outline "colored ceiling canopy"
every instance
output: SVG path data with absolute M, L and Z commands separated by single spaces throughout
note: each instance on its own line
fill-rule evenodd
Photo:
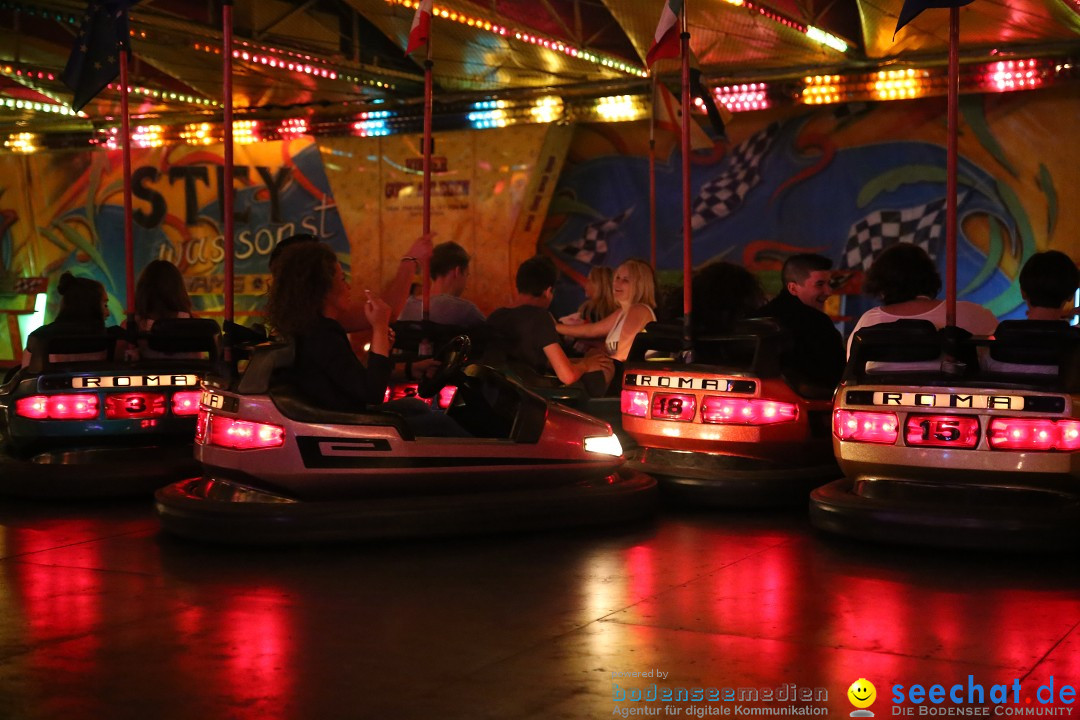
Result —
M 600 99 L 648 96 L 644 61 L 664 0 L 442 0 L 435 3 L 431 31 L 437 104 L 446 116 L 460 116 L 464 126 L 486 127 L 513 122 L 636 117 L 638 101 Z M 734 111 L 752 111 L 782 102 L 827 103 L 848 99 L 899 100 L 940 92 L 947 45 L 947 10 L 926 11 L 892 38 L 902 0 L 687 0 L 691 45 L 718 100 Z M 257 123 L 263 133 L 288 134 L 341 124 L 350 131 L 374 134 L 407 131 L 419 111 L 423 59 L 405 57 L 403 51 L 417 0 L 235 0 L 234 103 L 241 120 Z M 133 43 L 132 108 L 137 123 L 204 143 L 220 125 L 222 81 L 220 2 L 177 3 L 166 0 L 141 0 L 130 13 Z M 115 124 L 120 107 L 116 82 L 78 114 L 63 111 L 71 95 L 58 80 L 86 4 L 84 0 L 0 0 L 0 137 L 62 133 L 92 134 Z M 1011 91 L 1075 80 L 1074 59 L 1080 55 L 1080 0 L 977 0 L 960 9 L 965 91 Z M 678 61 L 660 60 L 653 70 L 670 84 L 677 82 Z M 492 98 L 510 103 L 506 106 L 476 110 L 472 105 Z

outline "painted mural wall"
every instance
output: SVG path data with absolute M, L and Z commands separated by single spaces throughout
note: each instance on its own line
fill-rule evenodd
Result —
M 240 322 L 257 318 L 267 286 L 269 253 L 280 240 L 296 232 L 314 233 L 330 244 L 352 273 L 354 290 L 379 287 L 395 273 L 400 257 L 421 231 L 419 136 L 381 138 L 308 138 L 236 146 L 235 156 L 235 310 Z M 123 321 L 126 294 L 121 155 L 120 151 L 89 151 L 0 157 L 0 361 L 15 361 L 22 343 L 15 316 L 33 311 L 33 291 L 48 287 L 47 321 L 56 314 L 54 284 L 64 271 L 102 281 L 110 296 L 111 323 Z M 512 292 L 514 271 L 521 261 L 533 253 L 572 133 L 568 127 L 523 126 L 486 131 L 438 134 L 433 215 L 436 242 L 457 240 L 475 256 L 468 296 L 487 311 L 506 303 Z M 223 316 L 223 146 L 174 145 L 133 152 L 134 265 L 136 274 L 152 259 L 167 258 L 182 270 L 199 316 Z
M 837 298 L 829 309 L 834 316 L 855 318 L 874 303 L 858 293 L 861 277 L 878 251 L 894 242 L 916 242 L 928 250 L 944 272 L 946 100 L 928 99 L 738 114 L 726 127 L 729 140 L 692 156 L 693 259 L 696 266 L 721 257 L 755 270 L 770 293 L 779 290 L 779 268 L 787 254 L 812 250 L 830 257 L 846 278 L 845 290 L 857 293 Z M 1015 280 L 1020 266 L 1034 252 L 1055 248 L 1080 260 L 1080 206 L 1070 201 L 1080 192 L 1080 145 L 1071 141 L 1080 104 L 1076 89 L 963 96 L 960 134 L 958 288 L 960 298 L 983 304 L 1001 318 L 1023 317 L 1023 303 Z M 572 276 L 584 275 L 593 264 L 614 266 L 628 257 L 650 257 L 647 122 L 579 126 L 550 211 L 542 243 Z M 682 269 L 681 159 L 674 134 L 660 133 L 657 145 L 657 265 L 660 272 Z

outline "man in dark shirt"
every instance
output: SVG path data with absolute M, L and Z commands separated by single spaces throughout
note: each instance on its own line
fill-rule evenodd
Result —
M 781 358 L 782 365 L 796 386 L 807 385 L 823 388 L 833 388 L 839 383 L 845 364 L 845 353 L 841 335 L 824 312 L 824 304 L 830 294 L 829 279 L 832 263 L 828 258 L 814 254 L 798 254 L 787 258 L 782 269 L 783 290 L 757 312 L 757 316 L 773 318 L 793 335 L 794 347 Z
M 551 260 L 542 256 L 534 256 L 521 264 L 516 275 L 516 296 L 512 306 L 497 309 L 488 317 L 487 324 L 495 336 L 491 343 L 497 346 L 508 362 L 519 363 L 540 374 L 554 373 L 563 385 L 573 384 L 591 371 L 600 370 L 605 358 L 597 357 L 570 359 L 563 349 L 554 319 L 548 310 L 553 297 L 553 289 L 558 272 Z

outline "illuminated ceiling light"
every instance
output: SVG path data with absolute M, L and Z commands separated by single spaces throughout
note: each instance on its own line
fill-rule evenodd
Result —
M 512 30 L 506 27 L 483 19 L 472 17 L 462 13 L 457 13 L 456 18 L 447 9 L 433 6 L 432 13 L 436 16 L 471 27 L 478 28 L 505 37 L 511 36 L 515 39 L 576 58 L 584 59 L 592 63 L 615 69 L 627 74 L 639 77 L 648 77 L 648 72 L 644 69 L 629 63 L 614 58 L 598 56 L 582 49 L 573 47 L 560 41 L 531 34 L 526 31 L 516 29 Z M 407 8 L 415 8 L 416 4 L 408 0 L 384 0 L 390 5 L 401 5 Z
M 26 132 L 10 134 L 4 144 L 4 148 L 12 152 L 29 154 L 34 152 L 39 149 L 36 143 L 37 136 L 31 133 Z
M 842 53 L 846 53 L 848 49 L 847 43 L 833 35 L 813 26 L 807 26 L 805 33 L 808 37 L 827 46 L 831 47 Z
M 302 118 L 284 119 L 278 128 L 278 132 L 283 135 L 301 135 L 308 134 L 309 128 L 307 120 Z
M 984 84 L 990 88 L 1002 92 L 1025 89 L 1031 89 L 1043 85 L 1043 79 L 1039 61 L 1032 59 L 1025 60 L 996 62 L 990 65 L 986 74 L 987 80 Z
M 564 104 L 562 98 L 557 96 L 545 96 L 537 99 L 530 111 L 535 122 L 542 123 L 549 123 L 554 122 L 563 116 Z
M 713 92 L 717 102 L 722 103 L 730 112 L 736 112 L 767 109 L 771 106 L 768 97 L 768 87 L 766 83 L 745 83 L 741 84 L 716 87 Z
M 163 127 L 159 125 L 137 126 L 131 137 L 133 146 L 141 148 L 151 148 L 160 147 L 164 144 L 163 135 Z
M 601 97 L 596 101 L 595 112 L 602 118 L 609 121 L 626 121 L 639 119 L 645 116 L 644 104 L 640 98 L 628 95 Z

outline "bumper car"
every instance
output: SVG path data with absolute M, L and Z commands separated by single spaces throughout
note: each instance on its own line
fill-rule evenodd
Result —
M 445 412 L 472 436 L 461 438 L 416 436 L 404 416 L 387 409 L 358 413 L 328 411 L 307 404 L 292 387 L 274 381 L 275 370 L 291 365 L 293 348 L 285 343 L 257 348 L 242 378 L 229 388 L 209 380 L 203 387 L 196 437 L 196 456 L 202 463 L 202 474 L 158 490 L 156 507 L 165 530 L 188 538 L 246 544 L 270 544 L 474 534 L 620 522 L 640 518 L 654 511 L 655 480 L 624 468 L 620 445 L 607 424 L 542 398 L 487 366 L 466 363 L 467 338 L 450 343 L 439 373 L 420 385 L 420 395 L 432 399 L 450 381 L 458 388 Z
M 1008 549 L 1072 548 L 1080 537 L 1080 330 L 1061 323 L 1003 321 L 992 339 L 975 339 L 952 327 L 939 331 L 924 321 L 904 321 L 862 329 L 853 344 L 852 356 L 836 398 L 832 429 L 834 450 L 845 477 L 812 492 L 810 509 L 812 524 L 823 530 L 862 539 L 922 545 Z
M 156 358 L 122 362 L 112 358 L 117 338 L 108 334 L 49 338 L 28 368 L 16 369 L 0 388 L 0 494 L 36 499 L 75 499 L 147 495 L 160 486 L 189 475 L 198 466 L 191 455 L 201 379 L 212 369 L 217 357 L 218 330 L 215 321 L 203 319 L 162 320 L 136 342 Z
M 784 378 L 778 359 L 790 340 L 775 323 L 763 319 L 738 322 L 731 335 L 695 338 L 687 344 L 682 327 L 653 323 L 637 336 L 624 370 L 621 398 L 622 428 L 638 445 L 628 456 L 628 466 L 656 477 L 665 496 L 697 506 L 761 507 L 805 502 L 809 490 L 839 476 L 828 435 L 832 388 L 796 388 Z

